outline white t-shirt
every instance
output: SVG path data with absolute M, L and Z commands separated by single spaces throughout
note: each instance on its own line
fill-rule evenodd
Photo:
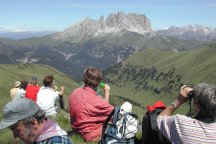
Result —
M 36 102 L 41 109 L 45 111 L 47 117 L 48 116 L 56 116 L 57 112 L 57 107 L 56 103 L 58 102 L 59 98 L 59 97 L 58 93 L 53 90 L 53 89 L 49 87 L 45 87 L 40 89 L 37 95 L 37 100 Z

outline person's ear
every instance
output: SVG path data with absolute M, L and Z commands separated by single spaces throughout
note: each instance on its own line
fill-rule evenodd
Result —
M 31 122 L 31 124 L 34 130 L 37 130 L 39 124 L 37 120 L 34 118 L 33 119 Z

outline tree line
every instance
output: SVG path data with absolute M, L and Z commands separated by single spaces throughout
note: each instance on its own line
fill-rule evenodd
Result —
M 141 65 L 136 65 L 128 63 L 124 66 L 122 63 L 118 63 L 120 64 L 115 65 L 110 69 L 105 78 L 105 80 L 111 84 L 115 84 L 119 87 L 127 87 L 125 83 L 132 82 L 133 86 L 136 92 L 142 90 L 153 92 L 153 93 L 158 94 L 164 93 L 165 94 L 172 94 L 172 93 L 180 88 L 182 84 L 182 75 L 177 73 L 175 68 L 174 67 L 166 70 L 167 71 L 159 71 L 157 67 L 153 66 L 149 68 L 147 68 Z

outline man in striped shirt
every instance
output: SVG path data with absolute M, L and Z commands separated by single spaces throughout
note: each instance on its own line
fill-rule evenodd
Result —
M 204 83 L 202 83 L 195 86 L 194 89 L 186 86 L 187 85 L 182 86 L 179 94 L 173 103 L 163 111 L 160 114 L 157 119 L 157 123 L 160 130 L 165 137 L 169 139 L 172 143 L 177 144 L 183 143 L 188 144 L 200 143 L 201 144 L 210 144 L 216 143 L 216 124 L 215 120 L 216 112 L 216 85 L 211 85 Z M 196 114 L 194 118 L 192 118 L 182 115 L 178 114 L 173 116 L 171 116 L 176 109 L 184 103 L 188 101 L 190 95 L 192 98 L 193 108 Z

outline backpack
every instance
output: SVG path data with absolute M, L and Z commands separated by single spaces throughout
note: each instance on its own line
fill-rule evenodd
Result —
M 99 140 L 99 144 L 134 144 L 135 133 L 136 134 L 138 130 L 138 124 L 139 126 L 138 120 L 138 116 L 135 114 L 131 112 L 127 112 L 122 115 L 122 118 L 119 117 L 121 117 L 119 113 L 120 111 L 120 107 L 115 107 L 105 121 L 102 130 L 102 136 L 100 142 Z M 121 123 L 121 126 L 119 127 L 118 123 Z M 110 121 L 112 117 L 112 121 L 110 123 Z M 130 122 L 128 121 L 130 118 Z M 121 121 L 121 122 L 119 121 L 120 119 Z M 132 119 L 132 123 L 131 121 Z
M 157 125 L 157 117 L 163 109 L 161 108 L 155 108 L 155 109 L 151 111 L 147 111 L 143 118 L 142 123 L 142 143 L 145 144 L 171 144 L 171 142 L 165 137 L 163 135 L 160 131 Z

